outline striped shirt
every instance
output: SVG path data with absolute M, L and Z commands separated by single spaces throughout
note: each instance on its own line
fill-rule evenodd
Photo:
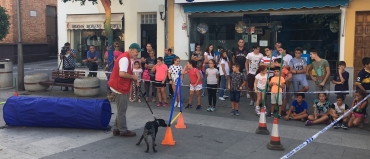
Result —
M 174 54 L 170 54 L 172 55 L 167 56 L 169 55 L 165 55 L 164 59 L 164 63 L 166 64 L 168 68 L 172 65 L 172 61 L 175 56 L 176 58 L 176 55 Z
M 268 64 L 270 64 L 270 61 L 271 57 L 264 56 L 261 60 L 261 63 Z M 270 69 L 270 73 L 269 77 L 275 76 L 274 75 L 274 71 L 271 67 Z M 276 58 L 277 57 L 272 56 L 272 60 L 271 63 L 273 63 Z

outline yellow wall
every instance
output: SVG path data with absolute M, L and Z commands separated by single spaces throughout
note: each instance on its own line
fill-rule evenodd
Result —
M 168 12 L 167 10 L 168 18 L 167 26 L 168 30 L 168 47 L 175 49 L 174 48 L 174 0 L 168 0 Z
M 346 10 L 346 16 L 345 35 L 345 46 L 344 59 L 346 63 L 347 67 L 354 67 L 354 44 L 355 24 L 355 16 L 357 11 L 370 11 L 370 1 L 368 0 L 351 0 L 349 5 L 347 9 Z

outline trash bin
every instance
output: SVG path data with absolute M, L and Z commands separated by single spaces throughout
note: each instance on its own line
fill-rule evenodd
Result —
M 11 60 L 9 59 L 1 59 L 0 62 L 0 89 L 12 88 L 13 86 L 13 65 Z

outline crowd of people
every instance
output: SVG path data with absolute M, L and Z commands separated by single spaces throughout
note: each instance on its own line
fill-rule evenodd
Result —
M 188 76 L 190 80 L 189 86 L 190 92 L 188 102 L 184 109 L 192 108 L 194 95 L 196 95 L 196 110 L 202 109 L 201 101 L 203 96 L 208 96 L 208 105 L 206 110 L 210 112 L 216 111 L 216 101 L 230 99 L 231 105 L 231 115 L 239 116 L 239 102 L 245 91 L 246 97 L 251 99 L 250 106 L 254 106 L 256 115 L 260 115 L 263 110 L 268 117 L 272 117 L 276 111 L 279 119 L 304 121 L 307 126 L 315 124 L 326 123 L 336 119 L 351 108 L 344 103 L 349 90 L 349 73 L 345 70 L 346 64 L 343 60 L 338 63 L 338 69 L 333 78 L 329 80 L 330 70 L 328 61 L 320 58 L 319 51 L 313 48 L 309 51 L 312 62 L 308 67 L 306 59 L 302 57 L 303 49 L 299 47 L 294 49 L 294 56 L 290 55 L 282 44 L 277 42 L 274 49 L 270 47 L 264 47 L 264 54 L 260 53 L 261 46 L 254 45 L 251 53 L 244 46 L 244 42 L 242 38 L 238 42 L 238 47 L 234 49 L 231 60 L 229 59 L 227 51 L 220 46 L 216 51 L 211 43 L 203 53 L 201 47 L 198 43 L 193 53 L 185 66 L 180 66 L 180 58 L 174 54 L 170 48 L 165 48 L 165 57 L 156 57 L 151 44 L 147 44 L 141 59 L 131 58 L 131 70 L 138 80 L 133 80 L 130 87 L 129 102 L 141 102 L 138 96 L 142 83 L 144 87 L 143 94 L 147 101 L 152 101 L 159 106 L 168 107 L 167 99 L 173 97 L 179 79 L 182 86 L 184 76 Z M 365 57 L 362 61 L 364 68 L 358 75 L 356 82 L 357 86 L 354 99 L 351 106 L 352 107 L 364 99 L 370 89 L 370 57 Z M 367 108 L 368 102 L 364 101 L 351 113 L 333 127 L 346 129 L 353 126 L 362 127 L 367 121 Z M 305 100 L 305 92 L 310 90 L 307 79 L 307 74 L 315 83 L 315 87 L 312 91 L 327 91 L 331 81 L 334 85 L 337 96 L 335 101 L 328 101 L 328 93 L 317 93 L 317 99 L 313 101 L 313 112 L 308 112 L 308 104 Z M 175 102 L 175 107 L 179 107 L 179 94 Z M 271 98 L 271 103 L 266 104 L 266 97 Z M 168 85 L 169 94 L 167 97 L 165 89 Z M 292 103 L 288 100 L 293 98 Z M 288 96 L 294 94 L 292 98 Z

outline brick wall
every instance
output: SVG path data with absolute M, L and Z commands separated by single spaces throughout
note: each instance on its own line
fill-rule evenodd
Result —
M 53 6 L 57 6 L 57 0 L 21 0 L 21 9 L 20 7 L 21 12 L 22 38 L 23 43 L 47 43 L 46 30 L 46 6 L 48 5 Z M 11 17 L 9 34 L 7 36 L 2 42 L 5 43 L 17 43 L 17 27 L 16 16 L 17 18 L 16 9 L 16 0 L 0 0 L 0 5 L 7 9 Z M 36 17 L 30 17 L 30 11 L 36 11 Z

